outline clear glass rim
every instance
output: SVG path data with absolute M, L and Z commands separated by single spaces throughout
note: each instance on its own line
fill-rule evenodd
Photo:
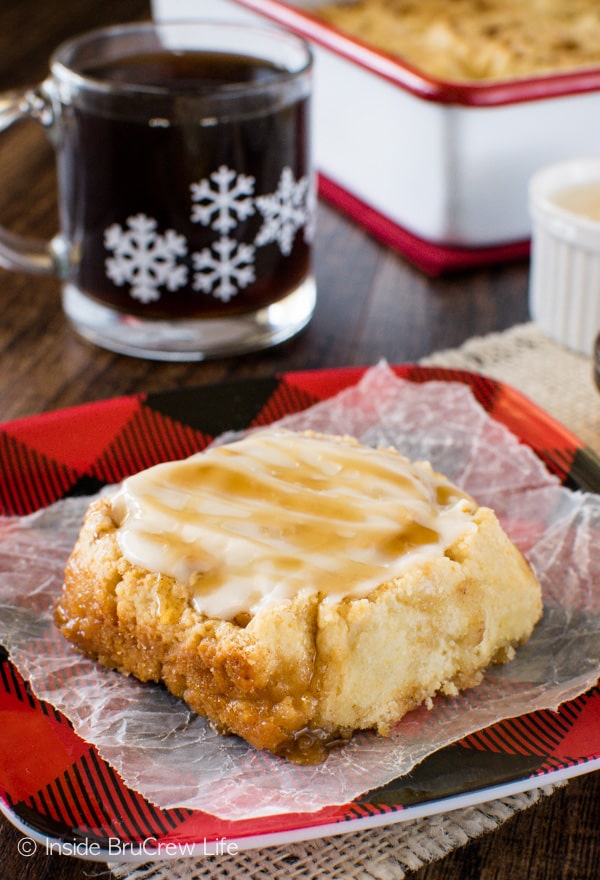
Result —
M 308 44 L 303 38 L 274 27 L 260 26 L 206 19 L 202 20 L 186 21 L 129 23 L 99 28 L 85 32 L 60 44 L 50 57 L 50 71 L 59 81 L 68 82 L 74 86 L 99 93 L 128 96 L 138 95 L 164 97 L 178 92 L 171 87 L 109 81 L 88 74 L 77 69 L 77 59 L 81 58 L 83 51 L 101 43 L 124 41 L 135 36 L 165 38 L 175 42 L 166 48 L 176 51 L 203 49 L 200 38 L 210 32 L 230 37 L 243 35 L 249 38 L 246 50 L 237 49 L 242 54 L 273 61 L 273 56 L 263 51 L 253 51 L 253 44 L 258 38 L 281 51 L 287 46 L 298 60 L 297 65 L 289 69 L 284 69 L 264 82 L 250 83 L 246 82 L 212 85 L 204 92 L 199 92 L 200 98 L 203 94 L 226 97 L 268 92 L 310 73 L 313 65 L 313 54 Z M 115 58 L 126 57 L 123 53 L 115 54 Z

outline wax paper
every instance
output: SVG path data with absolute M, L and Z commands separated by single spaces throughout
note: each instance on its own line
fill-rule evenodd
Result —
M 0 519 L 0 641 L 39 697 L 47 700 L 68 717 L 81 737 L 92 743 L 129 785 L 160 807 L 191 807 L 230 819 L 294 812 L 312 812 L 329 805 L 343 804 L 406 773 L 430 753 L 496 721 L 537 709 L 555 710 L 596 683 L 600 672 L 600 498 L 562 487 L 530 449 L 484 411 L 465 384 L 449 382 L 413 383 L 397 378 L 385 363 L 368 369 L 359 383 L 331 399 L 281 421 L 286 427 L 349 434 L 370 445 L 393 445 L 411 458 L 428 460 L 483 504 L 494 507 L 506 531 L 526 555 L 542 583 L 545 616 L 511 663 L 489 669 L 482 684 L 456 697 L 436 697 L 432 709 L 421 708 L 404 717 L 387 739 L 370 732 L 360 733 L 317 766 L 298 766 L 254 749 L 235 736 L 221 736 L 158 685 L 148 685 L 106 669 L 77 653 L 52 624 L 52 607 L 60 591 L 64 565 L 79 530 L 89 499 L 67 499 L 29 517 Z

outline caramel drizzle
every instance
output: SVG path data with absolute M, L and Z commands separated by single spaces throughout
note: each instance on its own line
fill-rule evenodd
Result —
M 441 552 L 469 528 L 474 502 L 425 464 L 411 462 L 392 450 L 374 450 L 352 442 L 271 429 L 255 433 L 236 443 L 214 448 L 184 460 L 159 465 L 127 479 L 112 503 L 120 548 L 129 562 L 169 575 L 189 586 L 196 609 L 212 617 L 230 619 L 274 602 L 289 601 L 301 591 L 318 592 L 326 602 L 367 595 L 375 586 L 398 575 L 416 560 L 423 560 Z

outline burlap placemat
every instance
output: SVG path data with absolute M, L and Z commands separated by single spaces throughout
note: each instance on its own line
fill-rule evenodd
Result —
M 474 807 L 390 826 L 305 842 L 242 852 L 235 855 L 208 856 L 198 860 L 177 859 L 173 861 L 148 864 L 134 868 L 126 864 L 109 864 L 116 878 L 129 880 L 241 880 L 247 878 L 264 878 L 270 880 L 402 880 L 408 873 L 442 857 L 478 836 L 500 826 L 515 813 L 525 809 L 553 791 L 550 786 Z
M 123 863 L 109 864 L 114 876 L 125 880 L 231 880 L 242 877 L 267 877 L 275 880 L 397 880 L 502 824 L 515 813 L 528 807 L 554 791 L 554 786 L 544 786 L 524 793 L 447 813 L 387 826 L 305 842 L 198 859 L 179 859 L 136 866 Z M 470 340 L 459 349 L 439 352 L 423 360 L 423 364 L 448 366 L 483 373 L 514 386 L 568 427 L 593 449 L 600 454 L 600 396 L 593 383 L 590 359 L 570 352 L 543 336 L 534 323 L 517 326 L 506 332 Z
M 421 363 L 467 369 L 485 374 L 517 388 L 578 436 L 597 453 L 600 453 L 600 393 L 594 385 L 591 359 L 570 351 L 549 339 L 532 323 L 515 326 L 507 331 L 469 340 L 459 349 L 443 351 L 424 359 Z

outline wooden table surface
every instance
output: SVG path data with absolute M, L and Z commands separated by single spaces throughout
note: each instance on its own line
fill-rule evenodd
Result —
M 0 271 L 0 292 L 3 319 L 0 323 L 0 421 L 131 392 L 166 390 L 236 378 L 269 376 L 285 370 L 371 364 L 384 357 L 391 362 L 411 362 L 439 349 L 458 346 L 470 337 L 504 329 L 527 320 L 528 262 L 433 279 L 425 276 L 327 204 L 319 204 L 315 265 L 319 295 L 317 311 L 307 331 L 277 349 L 240 358 L 201 363 L 165 364 L 123 357 L 97 349 L 75 337 L 60 311 L 58 281 Z M 585 880 L 600 876 L 600 773 L 574 779 L 551 797 L 511 819 L 498 830 L 460 848 L 447 857 L 411 875 L 415 880 L 493 880 Z M 150 17 L 148 0 L 62 0 L 59 5 L 46 0 L 8 0 L 0 5 L 0 86 L 2 90 L 36 82 L 45 76 L 49 52 L 64 39 L 93 26 Z M 57 230 L 53 153 L 42 132 L 32 123 L 17 126 L 0 137 L 0 221 L 13 231 L 49 239 Z M 0 874 L 4 880 L 72 880 L 107 875 L 105 866 L 53 854 L 26 858 L 17 851 L 21 834 L 0 816 Z

